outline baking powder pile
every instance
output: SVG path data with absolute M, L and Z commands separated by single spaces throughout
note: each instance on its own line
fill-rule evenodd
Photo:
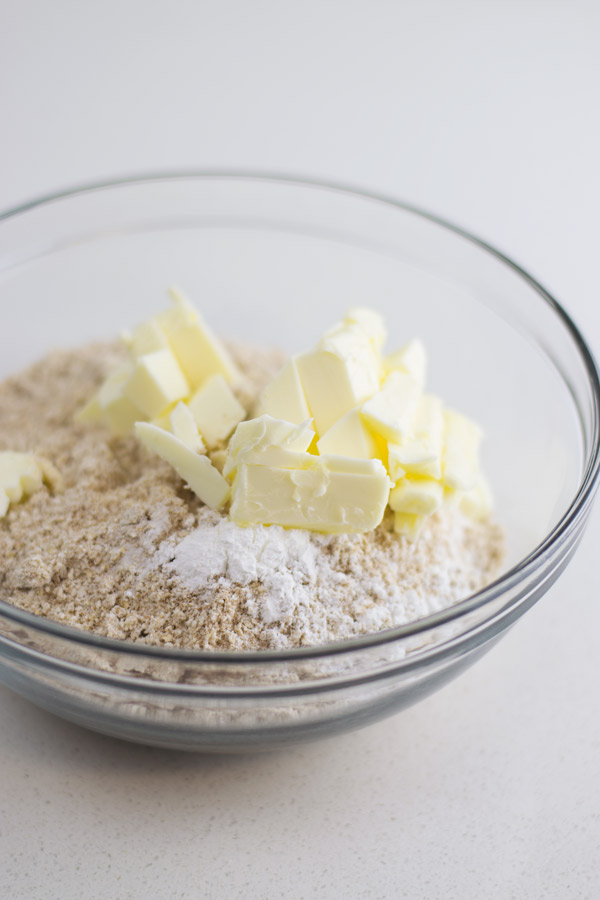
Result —
M 185 648 L 246 650 L 316 645 L 376 631 L 411 621 L 450 605 L 476 591 L 496 577 L 503 555 L 503 537 L 497 524 L 474 522 L 450 507 L 429 519 L 415 544 L 393 533 L 391 517 L 365 535 L 323 535 L 276 526 L 243 528 L 202 504 L 165 462 L 148 454 L 135 438 L 115 439 L 101 425 L 77 425 L 72 418 L 123 354 L 117 345 L 93 345 L 73 351 L 55 353 L 0 386 L 0 449 L 28 451 L 50 459 L 62 474 L 64 489 L 54 495 L 45 486 L 24 503 L 13 506 L 0 522 L 0 597 L 33 613 L 108 637 Z M 245 378 L 240 397 L 246 408 L 282 364 L 282 354 L 235 345 L 229 347 Z

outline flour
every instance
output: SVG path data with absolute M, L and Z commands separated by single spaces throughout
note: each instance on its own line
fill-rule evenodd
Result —
M 165 462 L 147 454 L 134 438 L 113 439 L 101 426 L 77 426 L 72 418 L 119 358 L 119 347 L 97 345 L 51 355 L 0 386 L 0 448 L 32 452 L 50 459 L 61 472 L 65 489 L 57 494 L 45 487 L 0 520 L 0 597 L 33 613 L 107 637 L 163 646 L 241 651 L 312 646 L 362 635 L 410 622 L 450 605 L 480 589 L 496 576 L 503 554 L 502 531 L 491 522 L 474 522 L 448 506 L 428 520 L 414 545 L 394 533 L 390 516 L 375 530 L 363 535 L 323 535 L 275 526 L 242 528 L 201 504 Z M 281 364 L 282 355 L 237 345 L 230 348 L 244 376 L 242 401 L 247 407 Z
M 239 527 L 219 513 L 203 508 L 195 528 L 179 542 L 165 541 L 151 560 L 149 565 L 173 576 L 180 585 L 208 603 L 215 587 L 229 595 L 242 595 L 257 638 L 272 647 L 319 644 L 404 624 L 448 606 L 478 589 L 484 583 L 490 563 L 490 545 L 480 539 L 487 532 L 455 510 L 446 510 L 431 520 L 417 545 L 395 535 L 389 520 L 369 535 L 323 535 L 273 526 Z

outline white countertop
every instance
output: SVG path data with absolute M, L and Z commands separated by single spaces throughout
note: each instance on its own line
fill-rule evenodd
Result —
M 600 8 L 595 2 L 443 0 L 287 3 L 227 0 L 219 4 L 122 0 L 95 4 L 8 0 L 0 29 L 0 94 L 4 125 L 0 149 L 0 207 L 72 184 L 135 172 L 182 168 L 244 168 L 333 178 L 391 194 L 441 214 L 484 237 L 524 265 L 564 302 L 596 351 L 600 352 L 600 310 L 597 272 L 600 194 L 600 56 L 597 51 Z M 194 756 L 119 743 L 60 721 L 0 687 L 0 897 L 56 900 L 75 898 L 341 898 L 445 900 L 597 897 L 600 871 L 600 611 L 596 565 L 600 518 L 596 511 L 576 558 L 555 586 L 488 655 L 454 682 L 410 710 L 356 733 L 274 755 L 230 757 Z

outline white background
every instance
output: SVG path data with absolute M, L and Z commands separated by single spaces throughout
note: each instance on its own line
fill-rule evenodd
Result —
M 598 289 L 600 171 L 600 7 L 595 0 L 438 0 L 169 2 L 4 0 L 0 7 L 0 206 L 5 207 L 72 184 L 140 172 L 206 167 L 256 169 L 341 180 L 399 197 L 449 218 L 493 243 L 531 271 L 568 307 L 597 353 L 600 348 Z M 233 758 L 197 757 L 122 744 L 61 722 L 0 687 L 0 896 L 15 898 L 339 898 L 519 898 L 595 898 L 600 892 L 600 617 L 596 560 L 600 523 L 597 514 L 572 565 L 551 592 L 474 668 L 421 705 L 361 732 L 276 755 Z

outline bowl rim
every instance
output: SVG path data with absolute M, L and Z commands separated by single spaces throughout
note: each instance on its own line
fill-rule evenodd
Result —
M 264 182 L 336 193 L 382 204 L 408 213 L 438 226 L 466 240 L 497 260 L 526 282 L 557 317 L 572 339 L 587 374 L 592 398 L 592 425 L 585 468 L 575 495 L 560 519 L 537 546 L 489 585 L 451 606 L 407 624 L 357 637 L 310 647 L 255 651 L 195 650 L 139 643 L 104 637 L 29 612 L 0 599 L 0 612 L 5 618 L 63 640 L 96 649 L 168 661 L 246 665 L 299 661 L 349 653 L 378 647 L 430 631 L 489 605 L 541 568 L 565 537 L 579 525 L 590 506 L 600 479 L 600 371 L 591 350 L 571 317 L 560 303 L 528 271 L 495 247 L 450 220 L 389 195 L 340 181 L 319 179 L 300 175 L 255 170 L 207 168 L 150 172 L 94 181 L 47 193 L 0 212 L 1 223 L 43 206 L 95 192 L 139 185 L 181 181 L 231 181 Z M 425 654 L 441 649 L 435 642 L 422 648 Z M 523 599 L 517 594 L 504 610 L 511 608 Z

